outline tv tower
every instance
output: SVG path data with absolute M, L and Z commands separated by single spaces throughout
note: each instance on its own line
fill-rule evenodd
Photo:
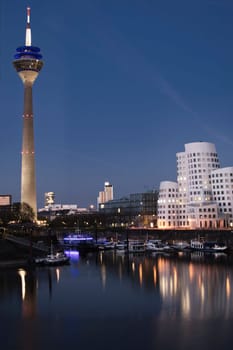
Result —
M 22 154 L 21 177 L 21 203 L 27 203 L 33 210 L 35 220 L 37 217 L 36 183 L 35 174 L 35 162 L 34 139 L 33 114 L 32 93 L 32 86 L 40 71 L 43 65 L 42 56 L 40 53 L 40 48 L 33 46 L 32 45 L 30 22 L 30 9 L 28 6 L 27 11 L 27 21 L 26 28 L 25 45 L 17 48 L 13 63 L 16 70 L 24 85 L 24 102 L 23 125 Z

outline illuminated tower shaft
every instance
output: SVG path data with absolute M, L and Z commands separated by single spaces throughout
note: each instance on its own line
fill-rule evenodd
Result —
M 40 49 L 31 45 L 30 13 L 30 8 L 27 8 L 27 24 L 26 31 L 25 46 L 17 48 L 17 52 L 14 58 L 13 64 L 21 79 L 24 85 L 24 103 L 23 126 L 22 155 L 21 180 L 21 203 L 26 203 L 32 208 L 36 219 L 37 210 L 36 189 L 35 162 L 34 137 L 33 115 L 32 94 L 32 86 L 40 71 L 43 65 L 41 58 Z

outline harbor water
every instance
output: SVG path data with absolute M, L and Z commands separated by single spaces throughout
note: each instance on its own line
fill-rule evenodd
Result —
M 70 348 L 79 349 L 144 349 L 231 349 L 233 342 L 233 258 L 223 253 L 215 254 L 191 253 L 136 255 L 125 255 L 110 251 L 82 255 L 72 250 L 70 265 L 55 267 L 36 267 L 32 269 L 0 269 L 0 306 L 1 328 L 0 334 L 1 350 L 19 349 L 32 350 L 66 349 Z

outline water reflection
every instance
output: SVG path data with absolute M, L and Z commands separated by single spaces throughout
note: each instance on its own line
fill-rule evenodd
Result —
M 89 296 L 88 303 L 90 308 L 95 308 L 94 299 L 97 295 L 99 299 L 102 293 L 110 298 L 112 293 L 117 293 L 122 303 L 128 303 L 137 295 L 148 301 L 144 306 L 144 310 L 158 319 L 181 319 L 185 320 L 192 319 L 203 320 L 217 318 L 228 320 L 233 317 L 233 262 L 226 256 L 208 256 L 201 254 L 185 254 L 165 256 L 161 255 L 152 256 L 136 255 L 118 255 L 114 252 L 102 252 L 98 254 L 91 254 L 77 259 L 77 254 L 73 254 L 70 266 L 49 268 L 37 268 L 30 270 L 20 269 L 16 271 L 6 272 L 0 271 L 0 311 L 7 312 L 4 308 L 4 304 L 20 297 L 21 303 L 21 315 L 23 319 L 36 319 L 45 304 L 50 313 L 51 301 L 57 301 L 58 296 L 62 300 L 83 291 L 83 298 Z M 154 300 L 160 305 L 159 309 L 153 309 L 149 306 Z M 123 293 L 121 289 L 117 292 L 119 285 L 124 288 L 124 295 L 120 296 L 119 293 Z M 82 307 L 86 306 L 87 300 L 83 299 Z M 69 306 L 72 311 L 73 306 L 71 300 Z M 11 313 L 16 313 L 12 307 Z M 83 310 L 79 309 L 80 315 Z M 100 285 L 97 278 L 98 274 Z
M 173 318 L 180 317 L 184 319 L 206 319 L 216 317 L 222 317 L 226 319 L 233 316 L 233 304 L 232 287 L 233 279 L 232 262 L 228 260 L 226 255 L 220 255 L 223 260 L 219 263 L 215 261 L 221 257 L 216 255 L 207 256 L 203 254 L 193 254 L 189 255 L 181 254 L 177 256 L 164 256 L 158 255 L 153 257 L 137 256 L 130 255 L 124 256 L 117 256 L 113 253 L 108 252 L 102 254 L 98 264 L 105 266 L 105 289 L 107 286 L 106 270 L 112 273 L 115 271 L 117 276 L 121 280 L 127 277 L 133 284 L 134 288 L 143 288 L 145 292 L 150 292 L 158 289 L 162 302 L 160 317 L 164 319 L 172 315 Z

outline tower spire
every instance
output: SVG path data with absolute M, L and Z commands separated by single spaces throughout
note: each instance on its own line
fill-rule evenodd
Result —
M 25 42 L 25 46 L 31 46 L 31 34 L 30 19 L 30 9 L 31 11 L 30 7 L 27 7 L 27 22 L 26 29 Z

